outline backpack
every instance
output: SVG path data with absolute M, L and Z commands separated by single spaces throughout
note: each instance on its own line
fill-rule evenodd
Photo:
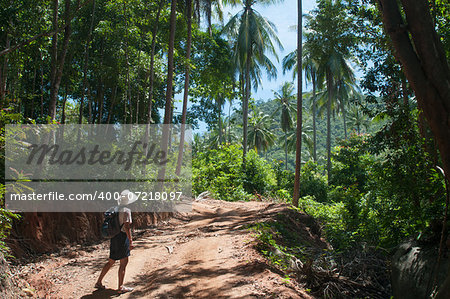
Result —
M 120 225 L 119 216 L 119 211 L 118 207 L 111 207 L 105 212 L 104 213 L 104 221 L 101 228 L 101 233 L 104 238 L 112 238 L 117 235 L 121 231 L 122 225 Z

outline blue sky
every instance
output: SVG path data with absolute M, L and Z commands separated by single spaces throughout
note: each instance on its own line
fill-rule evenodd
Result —
M 297 0 L 284 0 L 283 2 L 275 4 L 263 6 L 256 4 L 254 7 L 260 14 L 274 23 L 278 32 L 278 36 L 285 50 L 277 50 L 279 61 L 277 62 L 275 58 L 270 56 L 278 71 L 278 75 L 276 79 L 270 80 L 263 74 L 262 82 L 257 91 L 252 90 L 252 97 L 256 100 L 261 100 L 266 101 L 273 98 L 273 90 L 278 90 L 284 82 L 293 80 L 291 71 L 283 75 L 281 63 L 284 56 L 296 49 L 297 41 L 297 33 L 290 27 L 297 25 Z M 230 17 L 240 11 L 242 7 L 238 6 L 234 8 L 228 7 L 224 7 L 224 24 L 231 18 Z M 316 7 L 316 0 L 303 0 L 303 15 Z M 193 132 L 203 132 L 207 129 L 203 123 L 200 129 Z M 181 111 L 181 103 L 176 103 L 176 113 Z M 182 98 L 182 94 L 178 94 L 174 97 L 178 100 Z M 236 100 L 233 107 L 241 104 L 240 101 Z M 222 111 L 228 111 L 228 103 L 227 103 Z

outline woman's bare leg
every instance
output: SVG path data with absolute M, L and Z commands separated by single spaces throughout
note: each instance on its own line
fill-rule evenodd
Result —
M 118 272 L 118 290 L 122 290 L 120 289 L 122 288 L 125 274 L 126 267 L 128 263 L 128 257 L 127 257 L 120 260 L 120 264 Z
M 104 277 L 113 265 L 115 262 L 116 261 L 112 259 L 108 259 L 108 261 L 103 268 L 97 281 L 96 285 L 102 285 L 102 281 Z

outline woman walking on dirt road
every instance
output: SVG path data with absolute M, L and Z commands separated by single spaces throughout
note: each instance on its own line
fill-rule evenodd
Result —
M 128 190 L 122 191 L 119 203 L 119 222 L 122 230 L 110 240 L 110 253 L 108 261 L 103 268 L 95 285 L 96 289 L 105 289 L 105 286 L 101 283 L 104 277 L 117 260 L 119 260 L 120 264 L 118 272 L 118 287 L 117 291 L 120 293 L 130 292 L 134 289 L 123 285 L 128 258 L 130 255 L 130 250 L 133 249 L 131 231 L 131 222 L 132 224 L 131 210 L 125 206 L 137 200 L 137 196 Z

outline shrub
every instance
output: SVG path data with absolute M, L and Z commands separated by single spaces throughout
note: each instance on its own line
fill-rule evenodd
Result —
M 330 180 L 330 184 L 337 186 L 341 186 L 346 187 L 355 186 L 362 192 L 366 191 L 366 184 L 368 179 L 369 171 L 375 157 L 368 153 L 367 141 L 370 136 L 363 134 L 358 135 L 352 133 L 348 139 L 340 140 L 332 153 L 332 162 L 333 167 L 331 173 Z
M 347 231 L 345 228 L 345 224 L 343 215 L 345 208 L 343 202 L 329 203 L 324 203 L 316 201 L 312 196 L 306 196 L 299 199 L 299 210 L 303 211 L 317 219 L 322 223 L 327 240 L 337 249 L 344 249 L 349 247 L 352 243 L 352 233 Z
M 259 194 L 264 195 L 275 188 L 276 182 L 275 175 L 273 169 L 263 158 L 259 157 L 255 151 L 251 150 L 247 153 L 246 166 L 242 167 L 242 150 L 239 145 L 223 145 L 217 149 L 213 149 L 198 153 L 193 159 L 193 192 L 197 195 L 204 191 L 208 191 L 212 192 L 215 198 L 228 201 L 247 200 L 256 192 Z
M 300 187 L 300 197 L 308 196 L 312 196 L 316 200 L 320 202 L 326 202 L 328 197 L 327 195 L 328 189 L 327 181 L 326 177 L 320 174 L 318 165 L 314 161 L 309 161 L 303 165 L 301 170 Z
M 0 110 L 0 174 L 1 178 L 0 185 L 0 255 L 3 254 L 4 256 L 11 257 L 8 253 L 9 249 L 6 244 L 5 240 L 8 236 L 12 227 L 12 223 L 14 219 L 19 219 L 20 215 L 16 214 L 11 211 L 4 208 L 5 206 L 4 198 L 6 189 L 4 184 L 5 180 L 5 124 L 23 123 L 23 117 L 19 114 L 15 114 L 11 113 L 6 109 Z
M 319 167 L 314 161 L 309 161 L 303 165 L 301 169 L 300 188 L 300 197 L 311 196 L 317 200 L 323 202 L 327 201 L 327 195 L 328 189 L 326 177 L 320 174 Z M 292 200 L 295 174 L 291 170 L 284 170 L 282 162 L 274 161 L 274 170 L 277 182 L 275 196 L 279 198 Z M 279 196 L 280 192 L 284 196 Z
M 275 174 L 270 164 L 264 159 L 258 156 L 258 155 L 254 150 L 250 150 L 246 157 L 246 162 L 244 166 L 243 177 L 243 184 L 244 188 L 247 192 L 252 194 L 256 192 L 260 194 L 266 194 L 270 191 L 273 190 L 276 184 Z

